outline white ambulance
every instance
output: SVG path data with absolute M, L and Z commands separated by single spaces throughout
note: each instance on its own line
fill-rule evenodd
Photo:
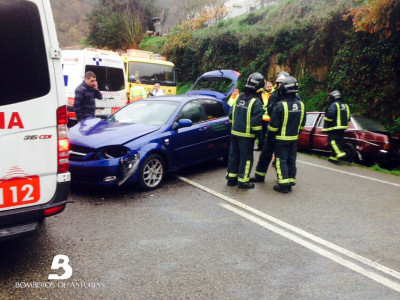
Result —
M 127 101 L 127 97 L 125 89 L 125 70 L 123 61 L 121 56 L 114 52 L 110 51 L 87 48 L 83 50 L 62 50 L 62 59 L 64 79 L 64 83 L 66 91 L 66 96 L 68 103 L 68 117 L 74 120 L 76 117 L 73 107 L 75 96 L 75 89 L 83 82 L 86 71 L 92 71 L 96 76 L 99 89 L 102 92 L 103 100 L 96 99 L 96 110 L 95 115 L 102 118 L 111 115 L 122 107 L 126 105 Z
M 0 69 L 0 237 L 0 241 L 26 234 L 36 230 L 40 221 L 49 216 L 62 212 L 65 207 L 68 195 L 70 182 L 69 163 L 69 140 L 67 136 L 67 111 L 64 90 L 61 61 L 61 56 L 49 0 L 1 0 L 0 5 L 0 53 L 3 58 Z

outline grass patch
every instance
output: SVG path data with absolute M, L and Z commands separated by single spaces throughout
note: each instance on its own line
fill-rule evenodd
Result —
M 391 170 L 386 169 L 381 167 L 377 164 L 373 165 L 374 166 L 369 167 L 369 169 L 377 171 L 388 174 L 398 176 L 400 176 L 400 168 L 398 168 Z
M 166 41 L 166 37 L 154 36 L 145 36 L 141 41 L 139 47 L 142 50 L 150 51 L 156 53 L 160 53 L 162 48 L 164 45 Z
M 355 166 L 375 171 L 396 176 L 400 176 L 400 168 L 397 168 L 390 170 L 380 167 L 377 163 L 371 166 L 366 166 L 361 164 L 344 162 L 339 162 L 344 165 Z M 329 159 L 329 157 L 324 155 L 320 155 L 318 154 L 305 151 L 299 151 L 300 153 L 316 158 L 327 160 Z

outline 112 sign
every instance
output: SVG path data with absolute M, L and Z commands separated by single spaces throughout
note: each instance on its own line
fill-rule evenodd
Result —
M 39 176 L 34 175 L 22 178 L 14 178 L 6 180 L 0 182 L 0 209 L 3 208 L 23 205 L 38 202 L 40 199 L 40 187 Z

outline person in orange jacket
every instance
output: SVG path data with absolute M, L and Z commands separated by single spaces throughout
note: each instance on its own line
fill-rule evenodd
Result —
M 269 100 L 272 94 L 275 90 L 272 85 L 271 81 L 267 81 L 265 85 L 264 89 L 261 95 L 261 98 L 263 103 L 263 107 L 264 111 L 262 124 L 263 136 L 265 137 L 270 119 L 270 117 L 268 113 L 268 106 Z M 261 145 L 259 140 L 258 148 L 257 146 L 256 151 L 261 151 L 263 145 L 261 140 Z
M 236 88 L 231 95 L 231 96 L 227 103 L 231 108 L 234 105 L 240 94 L 239 90 Z

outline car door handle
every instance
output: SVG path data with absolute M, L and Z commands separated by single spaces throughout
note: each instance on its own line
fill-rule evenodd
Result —
M 199 128 L 199 131 L 204 131 L 208 128 L 206 127 L 203 127 Z

